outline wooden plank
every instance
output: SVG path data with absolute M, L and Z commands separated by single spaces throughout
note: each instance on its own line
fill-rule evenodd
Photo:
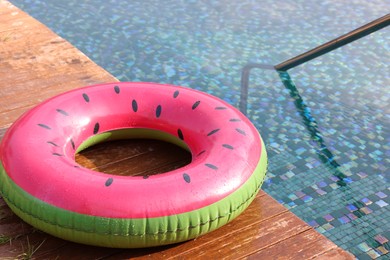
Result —
M 69 242 L 50 236 L 39 231 L 33 228 L 30 232 L 23 233 L 14 238 L 8 243 L 4 244 L 0 246 L 0 259 L 39 259 L 39 252 L 44 251 L 49 251 L 61 247 L 65 244 Z M 54 257 L 49 259 L 55 259 Z
M 24 222 L 13 213 L 5 203 L 3 199 L 1 199 L 0 202 L 0 234 L 4 237 L 13 238 L 18 236 L 22 234 L 27 234 L 31 232 L 33 228 Z
M 187 259 L 202 259 L 206 258 L 217 259 L 227 258 L 234 259 L 242 258 L 254 253 L 259 250 L 264 249 L 274 244 L 287 239 L 311 228 L 289 212 L 285 212 L 277 217 L 266 220 L 262 222 L 247 226 L 245 229 L 238 230 L 228 237 L 229 239 L 221 237 L 215 239 L 212 244 L 203 244 L 196 248 L 188 251 L 184 253 L 176 254 L 175 257 L 179 256 L 180 258 Z
M 7 125 L 2 128 L 0 126 L 0 139 L 1 141 L 6 131 L 10 125 Z
M 269 247 L 261 250 L 247 257 L 247 259 L 253 260 L 260 259 L 307 259 L 314 256 L 315 257 L 334 249 L 338 247 L 328 240 L 324 239 L 324 237 L 313 229 L 309 229 L 290 238 L 291 239 L 284 240 Z
M 0 4 L 1 15 L 0 20 L 0 77 L 2 81 L 0 85 L 0 127 L 10 124 L 25 111 L 48 98 L 68 90 L 83 86 L 105 82 L 113 82 L 118 81 L 105 70 L 95 64 L 87 57 L 75 48 L 68 42 L 53 33 L 46 27 L 35 20 L 6 1 L 2 0 Z

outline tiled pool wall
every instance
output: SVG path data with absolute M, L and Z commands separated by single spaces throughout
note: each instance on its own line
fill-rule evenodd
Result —
M 269 176 L 262 188 L 289 209 L 340 246 L 356 255 L 360 259 L 387 259 L 390 255 L 390 175 L 389 171 L 390 139 L 389 71 L 390 63 L 389 28 L 385 28 L 356 42 L 288 71 L 289 82 L 284 82 L 275 70 L 255 69 L 251 72 L 247 115 L 260 131 L 269 152 Z M 45 1 L 13 0 L 12 2 L 54 30 L 122 81 L 150 81 L 187 86 L 213 94 L 237 106 L 239 101 L 241 71 L 244 65 L 253 62 L 274 65 L 356 28 L 389 12 L 389 1 L 340 1 L 336 0 L 296 1 L 256 1 L 252 0 L 234 1 L 195 1 L 187 0 L 165 1 L 75 1 Z

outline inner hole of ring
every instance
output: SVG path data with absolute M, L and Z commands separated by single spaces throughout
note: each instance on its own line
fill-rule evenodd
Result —
M 75 160 L 79 165 L 92 170 L 114 175 L 127 176 L 147 176 L 165 173 L 179 168 L 189 164 L 192 160 L 190 149 L 183 141 L 176 137 L 167 133 L 161 131 L 149 129 L 121 129 L 102 133 L 89 138 L 80 145 L 77 150 L 75 156 Z

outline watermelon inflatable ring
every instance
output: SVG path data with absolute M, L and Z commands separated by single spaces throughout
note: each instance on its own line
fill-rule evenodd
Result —
M 128 83 L 124 82 L 85 87 L 68 92 L 47 100 L 23 115 L 7 130 L 0 147 L 0 188 L 2 196 L 11 209 L 26 222 L 43 231 L 66 240 L 97 246 L 125 248 L 148 247 L 169 244 L 192 239 L 218 228 L 238 216 L 254 199 L 264 179 L 267 165 L 267 156 L 261 137 L 248 119 L 232 106 L 208 94 L 182 87 L 149 83 Z M 142 138 L 157 139 L 170 142 L 189 150 L 193 156 L 190 164 L 169 172 L 148 176 L 117 176 L 94 171 L 82 167 L 75 162 L 75 153 L 100 142 L 128 138 Z

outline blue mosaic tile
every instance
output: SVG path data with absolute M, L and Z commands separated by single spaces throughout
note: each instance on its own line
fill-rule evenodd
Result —
M 364 198 L 360 200 L 366 205 L 368 205 L 372 204 L 372 200 L 371 202 L 368 198 Z
M 376 195 L 380 198 L 382 199 L 387 197 L 387 195 L 385 193 L 381 192 L 377 192 Z
M 324 218 L 325 220 L 329 222 L 333 220 L 334 218 L 332 215 L 328 214 L 329 215 L 325 215 Z
M 338 219 L 339 220 L 341 224 L 345 224 L 351 221 L 350 220 L 347 216 L 346 216 L 344 216 Z
M 328 185 L 326 182 L 322 181 L 317 184 L 317 185 L 322 188 Z
M 351 213 L 348 213 L 347 216 L 352 220 L 354 220 L 358 218 L 359 217 Z
M 310 196 L 307 195 L 302 198 L 302 199 L 305 203 L 313 200 L 314 199 Z
M 382 208 L 383 207 L 385 207 L 389 205 L 389 204 L 382 200 L 380 200 L 376 202 L 375 203 Z
M 347 209 L 351 211 L 355 211 L 359 209 L 355 206 L 353 205 L 347 205 Z
M 312 220 L 313 221 L 309 221 L 308 224 L 314 228 L 318 227 L 319 225 L 316 221 Z
M 362 243 L 357 246 L 358 248 L 359 249 L 364 252 L 368 252 L 371 248 L 368 246 L 366 242 L 364 242 Z
M 375 236 L 374 239 L 379 243 L 383 245 L 384 244 L 389 242 L 388 238 L 387 238 L 384 236 L 379 234 Z

